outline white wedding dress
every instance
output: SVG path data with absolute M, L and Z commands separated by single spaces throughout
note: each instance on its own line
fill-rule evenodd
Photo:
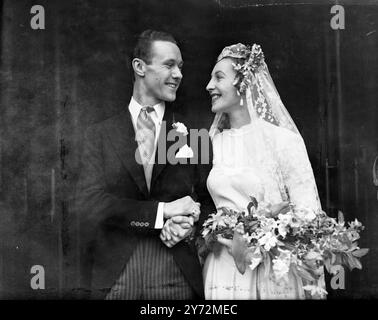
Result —
M 308 207 L 318 210 L 320 206 L 312 169 L 301 136 L 287 129 L 273 125 L 263 120 L 255 119 L 252 123 L 237 129 L 229 129 L 215 135 L 213 142 L 214 157 L 213 166 L 207 181 L 208 189 L 217 208 L 226 207 L 245 212 L 251 195 L 259 201 L 263 201 L 275 204 L 287 200 L 287 193 L 291 202 L 297 205 Z M 265 273 L 265 267 L 262 262 L 254 271 L 247 267 L 245 274 L 240 274 L 236 267 L 233 258 L 223 246 L 219 254 L 211 253 L 207 256 L 203 270 L 205 294 L 205 298 L 210 300 L 253 299 L 304 299 L 305 295 L 301 279 L 290 272 L 288 283 L 278 285 L 273 281 L 271 272 Z M 262 150 L 261 143 L 269 143 L 275 155 L 259 154 L 258 150 Z M 261 141 L 261 129 L 270 141 Z M 280 185 L 286 186 L 284 191 Z M 278 183 L 281 178 L 282 184 Z

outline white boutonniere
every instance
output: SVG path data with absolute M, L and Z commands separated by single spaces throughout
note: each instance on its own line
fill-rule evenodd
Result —
M 194 155 L 193 150 L 186 144 L 183 146 L 182 146 L 176 154 L 175 157 L 178 158 L 192 158 Z
M 188 131 L 186 126 L 182 123 L 180 122 L 176 122 L 172 124 L 172 127 L 175 128 L 178 133 L 182 133 L 184 136 L 188 135 Z
M 175 157 L 178 158 L 192 158 L 194 155 L 193 150 L 186 144 L 182 146 L 176 154 Z M 176 131 L 184 136 L 186 136 L 188 135 L 188 131 L 186 126 L 183 123 L 179 122 L 174 122 L 172 125 L 173 128 L 177 130 Z

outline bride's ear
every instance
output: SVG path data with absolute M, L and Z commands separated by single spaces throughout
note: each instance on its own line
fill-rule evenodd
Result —
M 144 77 L 145 75 L 145 63 L 142 59 L 136 58 L 135 57 L 132 61 L 132 66 L 135 73 L 141 77 Z

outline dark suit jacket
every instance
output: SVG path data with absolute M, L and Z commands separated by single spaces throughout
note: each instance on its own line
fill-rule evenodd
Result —
M 92 126 L 86 132 L 82 157 L 82 168 L 77 188 L 76 199 L 76 209 L 79 215 L 82 276 L 81 287 L 92 289 L 92 297 L 103 297 L 118 277 L 140 239 L 144 237 L 159 237 L 160 230 L 153 229 L 159 201 L 168 202 L 189 195 L 201 203 L 201 222 L 214 207 L 206 187 L 206 179 L 211 166 L 211 158 L 209 165 L 182 164 L 155 164 L 153 171 L 150 192 L 147 188 L 144 175 L 143 166 L 138 164 L 135 159 L 136 143 L 134 130 L 130 114 L 127 108 L 119 114 Z M 194 244 L 181 241 L 171 249 L 175 261 L 198 296 L 203 297 L 202 271 L 197 256 Z M 167 104 L 163 120 L 167 122 L 167 132 L 171 129 L 173 119 L 185 123 L 176 112 L 172 113 L 172 107 Z M 175 142 L 167 141 L 162 129 L 160 138 L 166 145 L 166 151 Z

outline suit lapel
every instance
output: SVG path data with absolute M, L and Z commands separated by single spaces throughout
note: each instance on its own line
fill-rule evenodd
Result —
M 126 108 L 118 117 L 114 117 L 114 121 L 107 123 L 106 128 L 108 137 L 115 151 L 122 162 L 127 169 L 142 193 L 147 197 L 148 193 L 144 172 L 143 165 L 137 163 L 135 157 L 135 153 L 138 147 L 137 143 L 135 140 L 135 133 L 132 121 L 131 116 Z
M 157 148 L 155 156 L 155 164 L 153 168 L 151 183 L 151 187 L 150 190 L 152 190 L 159 176 L 163 170 L 166 166 L 168 161 L 167 156 L 167 152 L 169 148 L 175 141 L 167 141 L 167 136 L 168 132 L 172 129 L 172 124 L 174 120 L 173 107 L 166 103 L 166 106 L 163 118 L 163 123 L 160 131 Z M 164 120 L 165 122 L 165 129 L 164 126 Z

